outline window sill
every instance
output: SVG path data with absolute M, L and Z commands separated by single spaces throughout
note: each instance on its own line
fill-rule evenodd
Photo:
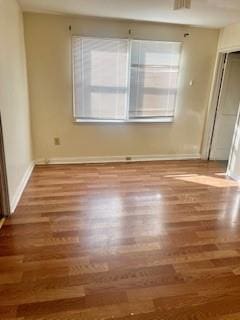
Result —
M 82 119 L 76 118 L 72 121 L 75 123 L 111 123 L 118 123 L 122 124 L 129 123 L 172 123 L 174 122 L 174 118 L 172 117 L 160 117 L 162 118 L 148 119 L 140 119 L 122 120 L 114 120 L 108 119 L 110 120 L 94 119 Z

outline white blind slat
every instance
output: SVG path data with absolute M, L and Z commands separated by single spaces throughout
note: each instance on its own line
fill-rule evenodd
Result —
M 85 38 L 73 37 L 73 44 L 74 78 L 74 91 L 75 117 L 79 118 L 94 119 L 124 119 L 126 112 L 127 103 L 128 69 L 128 40 L 122 39 L 105 39 Z
M 130 118 L 145 117 L 174 117 L 175 103 L 177 91 L 177 80 L 179 68 L 179 62 L 181 47 L 181 43 L 171 42 L 150 41 L 132 40 L 131 68 L 130 102 L 129 115 Z

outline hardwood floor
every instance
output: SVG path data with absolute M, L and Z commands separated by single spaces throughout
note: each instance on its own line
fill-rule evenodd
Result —
M 93 165 L 61 165 L 36 167 L 14 215 L 5 222 L 0 232 L 0 319 L 37 320 L 101 320 L 105 319 L 132 320 L 206 320 L 240 320 L 240 189 L 237 183 L 224 177 L 224 167 L 221 163 L 197 161 L 183 161 Z

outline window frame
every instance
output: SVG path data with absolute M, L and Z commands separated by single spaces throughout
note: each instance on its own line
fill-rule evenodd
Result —
M 179 70 L 180 68 L 181 58 L 183 45 L 183 41 L 176 41 L 156 40 L 135 38 L 107 37 L 72 35 L 71 38 L 71 57 L 72 79 L 72 107 L 73 123 L 80 124 L 88 123 L 86 124 L 95 123 L 107 123 L 111 124 L 112 123 L 116 124 L 133 123 L 155 123 L 170 124 L 175 122 L 176 109 L 177 101 L 178 90 L 179 86 L 177 85 L 176 102 L 175 100 L 174 112 L 173 116 L 148 117 L 134 118 L 129 118 L 130 96 L 131 69 L 131 61 L 132 41 L 162 42 L 175 43 L 179 43 L 180 45 L 179 66 Z M 128 89 L 126 113 L 126 119 L 109 119 L 87 118 L 79 117 L 75 116 L 75 94 L 74 75 L 75 71 L 74 67 L 73 50 L 73 42 L 74 38 L 94 39 L 111 40 L 126 40 L 129 42 L 128 55 Z M 179 82 L 179 73 L 178 71 L 177 82 Z

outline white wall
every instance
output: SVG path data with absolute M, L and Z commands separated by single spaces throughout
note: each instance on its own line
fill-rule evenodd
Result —
M 26 64 L 24 37 L 23 22 L 22 13 L 16 0 L 0 0 L 0 109 L 2 118 L 5 150 L 11 208 L 13 210 L 16 204 L 27 177 L 29 171 L 32 165 L 31 137 L 30 128 L 30 124 L 29 103 Z
M 180 155 L 199 156 L 201 146 L 204 123 L 208 102 L 213 69 L 219 34 L 218 30 L 172 25 L 77 17 L 27 13 L 24 16 L 30 89 L 30 97 L 32 113 L 34 151 L 35 159 L 72 158 L 98 157 L 135 156 L 140 155 L 145 157 L 162 156 L 176 157 Z M 73 124 L 72 119 L 72 85 L 71 62 L 71 35 L 69 31 L 70 23 L 72 27 L 72 34 L 106 37 L 128 37 L 128 31 L 131 27 L 133 37 L 154 40 L 183 41 L 183 47 L 179 80 L 179 89 L 176 110 L 176 117 L 174 123 L 170 124 Z M 54 146 L 54 137 L 59 137 L 61 141 L 61 146 Z M 189 81 L 194 80 L 194 85 L 190 88 Z M 190 37 L 184 38 L 184 33 L 190 33 Z

